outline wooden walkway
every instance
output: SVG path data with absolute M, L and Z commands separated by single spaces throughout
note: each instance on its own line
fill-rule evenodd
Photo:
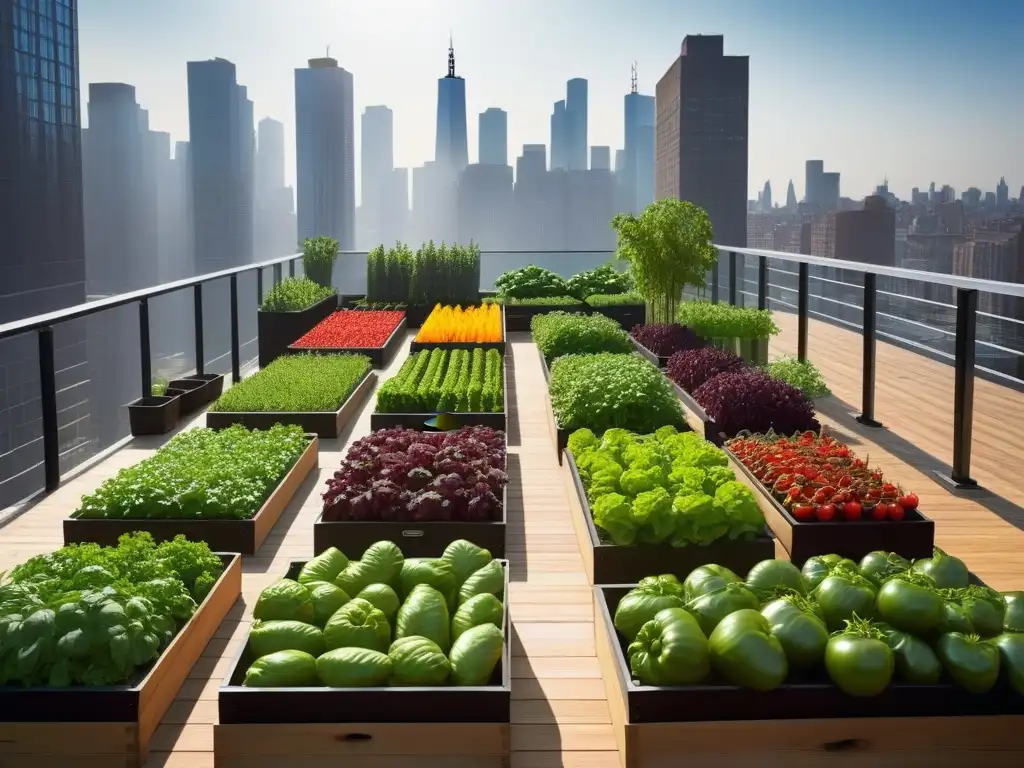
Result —
M 569 515 L 566 493 L 547 426 L 544 384 L 536 352 L 525 333 L 511 338 L 509 456 L 512 484 L 509 490 L 509 555 L 512 565 L 510 604 L 514 630 L 513 657 L 512 768 L 612 768 L 620 763 L 594 649 L 592 602 Z M 971 569 L 997 589 L 1024 589 L 1024 533 L 998 515 L 1013 513 L 1013 505 L 988 494 L 975 500 L 954 496 L 924 474 L 949 451 L 949 398 L 942 382 L 952 380 L 952 370 L 883 344 L 879 344 L 879 416 L 893 431 L 863 429 L 846 414 L 859 399 L 858 337 L 827 325 L 812 322 L 811 355 L 825 373 L 836 397 L 822 405 L 824 423 L 892 477 L 920 493 L 922 509 L 937 521 L 938 544 L 966 560 Z M 208 647 L 154 737 L 149 767 L 206 768 L 213 766 L 213 726 L 217 717 L 217 689 L 226 672 L 228 660 L 246 635 L 251 606 L 262 587 L 281 576 L 290 560 L 308 558 L 312 552 L 312 523 L 319 512 L 322 484 L 340 461 L 346 441 L 368 433 L 372 396 L 349 435 L 321 442 L 320 469 L 305 482 L 258 555 L 244 559 L 243 597 Z M 161 443 L 137 441 L 71 481 L 0 531 L 0 570 L 61 545 L 61 520 L 76 507 L 80 496 L 120 469 L 141 460 Z M 1008 391 L 990 397 L 986 382 L 978 382 L 977 440 L 998 446 L 997 425 L 1024 425 L 1024 398 Z M 977 479 L 1012 500 L 1024 485 L 1012 468 L 1024 452 L 1024 437 L 1006 438 L 1007 453 L 976 449 Z M 772 354 L 792 353 L 796 319 L 780 316 L 785 335 L 773 345 Z M 913 446 L 930 445 L 934 460 Z M 380 379 L 388 378 L 401 362 L 401 356 Z

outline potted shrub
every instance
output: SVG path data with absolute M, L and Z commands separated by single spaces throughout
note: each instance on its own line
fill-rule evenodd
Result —
M 337 309 L 337 296 L 333 288 L 323 286 L 308 278 L 287 278 L 275 286 L 265 297 L 257 313 L 258 333 L 258 354 L 260 368 L 265 367 L 279 357 L 287 353 L 287 347 L 308 332 Z
M 303 245 L 302 263 L 305 276 L 324 288 L 332 288 L 333 268 L 339 249 L 339 244 L 335 239 L 325 236 L 306 239 Z
M 742 307 L 700 300 L 680 303 L 677 310 L 677 321 L 711 341 L 716 346 L 734 351 L 751 365 L 763 365 L 767 364 L 768 341 L 771 336 L 780 333 L 770 311 L 748 307 Z

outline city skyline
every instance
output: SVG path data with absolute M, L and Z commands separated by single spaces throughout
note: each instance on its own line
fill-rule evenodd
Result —
M 700 2 L 688 4 L 686 19 L 674 18 L 667 3 L 645 0 L 625 18 L 614 18 L 609 1 L 592 2 L 588 15 L 574 18 L 568 1 L 539 5 L 548 24 L 536 25 L 526 38 L 514 16 L 530 17 L 531 2 L 516 6 L 516 13 L 494 2 L 375 3 L 372 9 L 350 2 L 286 4 L 268 2 L 246 15 L 246 35 L 238 35 L 235 0 L 202 7 L 203 25 L 187 23 L 201 7 L 191 0 L 168 7 L 125 8 L 108 0 L 94 0 L 81 13 L 82 82 L 128 81 L 135 85 L 156 129 L 170 132 L 174 140 L 187 139 L 183 61 L 220 56 L 233 60 L 255 103 L 257 117 L 269 116 L 286 123 L 287 183 L 294 186 L 294 109 L 290 73 L 329 46 L 342 67 L 354 74 L 356 115 L 372 104 L 386 104 L 395 114 L 395 167 L 415 167 L 433 158 L 436 79 L 444 76 L 449 28 L 453 30 L 460 74 L 466 78 L 469 157 L 478 157 L 477 115 L 492 105 L 508 112 L 509 158 L 518 155 L 523 144 L 549 143 L 550 106 L 565 93 L 565 81 L 580 76 L 589 82 L 589 146 L 623 147 L 622 97 L 630 91 L 630 64 L 636 59 L 641 93 L 650 94 L 685 33 L 725 34 L 726 53 L 751 56 L 750 110 L 751 136 L 748 194 L 753 199 L 767 178 L 780 190 L 793 177 L 801 199 L 804 160 L 819 157 L 843 176 L 844 195 L 857 198 L 870 193 L 885 178 L 902 197 L 934 180 L 960 189 L 975 186 L 989 190 L 1004 175 L 1013 193 L 1024 179 L 1024 159 L 1015 150 L 1013 128 L 1024 116 L 1021 99 L 986 100 L 981 114 L 949 108 L 947 96 L 969 82 L 998 92 L 1022 66 L 1023 53 L 1006 43 L 1013 18 L 1024 18 L 1024 7 L 980 1 L 969 18 L 962 18 L 953 3 L 905 4 L 879 15 L 835 7 L 809 16 L 795 3 L 780 2 L 767 9 L 751 3 L 733 3 L 725 10 Z M 905 78 L 889 76 L 885 49 L 907 61 L 921 60 L 921 67 L 908 66 Z M 554 45 L 559 29 L 572 21 L 577 44 Z M 946 50 L 941 68 L 924 66 L 924 50 Z M 902 22 L 912 22 L 921 40 L 897 34 Z M 169 33 L 152 40 L 156 25 Z M 592 42 L 614 33 L 612 44 Z M 983 130 L 985 142 L 969 138 Z

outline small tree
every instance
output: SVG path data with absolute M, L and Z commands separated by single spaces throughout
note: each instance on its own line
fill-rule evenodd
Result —
M 672 199 L 665 199 L 650 204 L 639 217 L 629 214 L 620 214 L 614 217 L 612 225 L 618 236 L 618 257 L 629 262 L 637 290 L 651 307 L 653 319 L 664 322 L 673 322 L 684 286 L 690 285 L 698 288 L 704 286 L 707 272 L 715 262 L 718 253 L 712 244 L 713 233 L 710 221 L 704 209 L 689 202 Z
M 331 288 L 333 284 L 333 266 L 339 251 L 339 243 L 333 238 L 326 236 L 320 236 L 315 238 L 306 239 L 303 245 L 303 254 L 302 259 L 304 272 L 307 278 L 327 288 Z

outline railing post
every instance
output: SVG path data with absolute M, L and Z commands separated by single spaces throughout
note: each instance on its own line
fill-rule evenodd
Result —
M 59 434 L 56 386 L 56 374 L 54 354 L 54 333 L 52 327 L 45 327 L 38 330 L 38 349 L 42 421 L 45 486 L 47 493 L 56 490 L 60 484 Z
M 289 262 L 289 277 L 294 278 L 295 276 L 295 259 L 291 259 Z
M 232 381 L 233 385 L 241 380 L 240 369 L 240 348 L 238 314 L 238 300 L 237 273 L 230 276 L 230 314 Z
M 798 359 L 804 362 L 807 358 L 808 342 L 808 327 L 809 279 L 809 265 L 801 261 L 798 266 Z
M 738 297 L 737 288 L 738 254 L 729 251 L 728 282 L 728 299 L 730 305 L 736 306 Z
M 152 393 L 152 368 L 149 315 L 148 298 L 141 298 L 139 304 L 140 359 L 140 367 L 142 382 L 142 397 L 149 397 Z
M 871 427 L 879 427 L 883 426 L 874 418 L 876 366 L 876 274 L 865 271 L 864 276 L 862 334 L 863 346 L 862 375 L 862 412 L 856 419 L 860 424 Z
M 720 252 L 716 252 L 716 257 L 712 268 L 711 285 L 711 303 L 718 303 L 719 297 L 720 256 Z
M 262 268 L 256 269 L 257 289 L 257 306 L 261 305 L 263 301 L 263 272 Z
M 967 489 L 977 488 L 977 482 L 970 477 L 973 419 L 975 348 L 978 296 L 978 290 L 957 288 L 957 297 L 954 382 L 954 410 L 953 414 L 954 428 L 953 461 L 950 480 L 956 488 Z
M 282 268 L 280 263 L 273 264 L 273 278 L 274 286 L 280 284 L 282 280 Z
M 194 322 L 195 362 L 197 374 L 203 374 L 205 363 L 204 338 L 203 304 L 202 295 L 202 283 L 194 284 Z
M 768 266 L 767 257 L 763 256 L 758 256 L 758 309 L 767 309 L 768 305 Z

